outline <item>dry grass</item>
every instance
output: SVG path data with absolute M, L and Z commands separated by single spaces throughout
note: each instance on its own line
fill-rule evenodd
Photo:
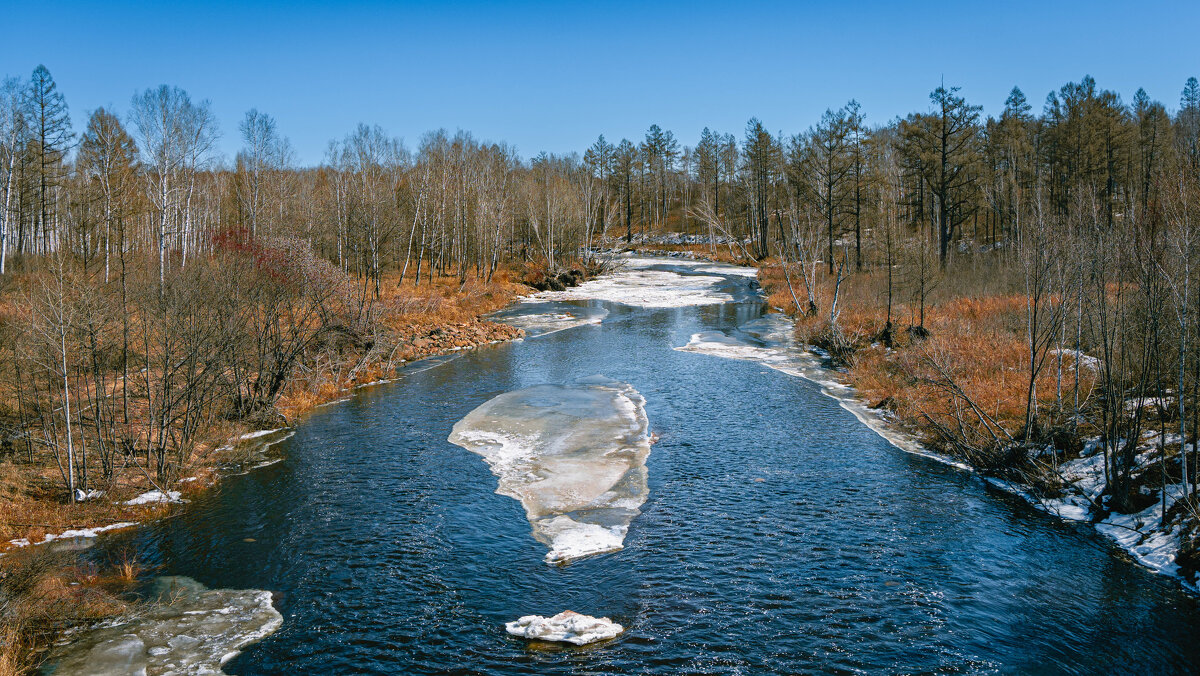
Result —
M 126 612 L 131 605 L 120 596 L 127 585 L 119 584 L 115 586 L 93 567 L 83 565 L 64 554 L 39 549 L 5 557 L 0 564 L 0 676 L 31 673 L 44 657 L 45 651 L 66 628 L 96 621 Z
M 927 298 L 924 327 L 930 332 L 927 338 L 914 337 L 905 328 L 918 323 L 919 307 L 898 293 L 892 309 L 893 343 L 890 349 L 879 341 L 886 324 L 886 278 L 879 274 L 857 274 L 844 281 L 840 292 L 838 328 L 852 350 L 846 369 L 849 381 L 868 403 L 891 410 L 901 425 L 917 433 L 931 447 L 951 452 L 937 425 L 956 430 L 963 405 L 948 393 L 945 378 L 934 363 L 949 373 L 963 392 L 1012 436 L 1018 436 L 1024 425 L 1030 354 L 1025 335 L 1025 296 L 1008 292 L 1008 280 L 981 272 L 956 278 L 954 287 L 941 285 Z M 1037 380 L 1037 400 L 1044 427 L 1073 405 L 1074 365 L 1070 356 L 1061 361 L 1062 397 L 1059 401 L 1059 361 L 1049 358 Z M 818 280 L 818 316 L 799 318 L 796 335 L 804 342 L 819 344 L 831 333 L 827 307 L 832 295 L 833 281 L 821 273 Z M 772 262 L 760 268 L 759 278 L 772 304 L 795 316 L 796 308 L 779 264 Z M 1080 370 L 1081 400 L 1085 401 L 1092 388 L 1094 375 L 1085 368 Z M 807 298 L 796 272 L 791 279 L 801 303 Z
M 489 283 L 470 278 L 463 284 L 456 275 L 400 282 L 397 274 L 382 280 L 377 326 L 371 347 L 339 352 L 300 370 L 285 387 L 276 407 L 291 422 L 313 407 L 344 395 L 354 385 L 393 377 L 404 362 L 468 346 L 515 337 L 519 332 L 507 326 L 479 320 L 479 316 L 502 308 L 529 288 L 513 281 L 522 271 L 502 267 Z M 53 640 L 60 628 L 121 612 L 126 604 L 107 590 L 121 588 L 145 572 L 132 556 L 116 562 L 106 573 L 80 568 L 40 547 L 10 548 L 8 555 L 0 563 L 0 655 L 0 675 L 26 673 L 35 666 L 41 650 Z M 101 486 L 105 497 L 73 505 L 67 502 L 61 479 L 48 451 L 40 450 L 35 462 L 0 461 L 0 544 L 22 537 L 40 543 L 47 534 L 157 517 L 178 508 L 172 505 L 126 507 L 122 502 L 153 487 L 135 467 L 125 467 L 113 481 Z M 238 450 L 224 443 L 244 430 L 243 425 L 216 417 L 199 435 L 204 441 L 196 446 L 183 471 L 201 479 L 175 487 L 193 497 L 211 485 L 217 466 L 234 458 Z M 22 322 L 27 311 L 17 284 L 9 282 L 0 298 L 0 331 L 8 320 Z M 12 401 L 11 393 L 0 390 L 0 402 Z
M 480 316 L 503 308 L 520 294 L 530 291 L 527 286 L 511 281 L 519 272 L 502 266 L 488 283 L 469 276 L 464 284 L 457 275 L 436 276 L 431 280 L 423 276 L 418 284 L 411 275 L 401 284 L 397 273 L 386 275 L 381 282 L 378 325 L 384 333 L 369 351 L 360 350 L 321 361 L 295 377 L 284 389 L 277 404 L 278 411 L 291 422 L 319 405 L 338 399 L 355 386 L 395 378 L 403 363 L 495 340 L 507 340 L 519 334 L 507 326 L 479 320 Z

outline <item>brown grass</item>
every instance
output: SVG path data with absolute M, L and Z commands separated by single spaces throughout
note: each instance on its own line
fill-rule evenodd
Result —
M 104 579 L 94 567 L 82 565 L 63 554 L 38 549 L 3 558 L 0 562 L 0 676 L 31 673 L 45 656 L 45 651 L 66 628 L 111 617 L 127 611 L 131 605 L 115 591 L 104 584 Z
M 948 371 L 965 394 L 1015 437 L 1024 426 L 1029 350 L 1025 335 L 1025 297 L 1008 291 L 1005 279 L 965 276 L 952 289 L 942 284 L 927 299 L 924 322 L 929 338 L 913 338 L 904 328 L 916 323 L 919 307 L 897 292 L 892 311 L 894 344 L 890 350 L 879 342 L 886 323 L 886 279 L 880 274 L 859 273 L 844 281 L 840 292 L 838 328 L 853 350 L 846 369 L 848 380 L 868 403 L 891 410 L 901 425 L 918 434 L 930 447 L 951 451 L 930 419 L 952 430 L 957 424 L 954 401 L 943 385 L 945 380 L 931 363 L 931 358 Z M 799 318 L 796 336 L 807 343 L 818 343 L 831 332 L 828 315 L 833 283 L 823 273 L 819 279 L 818 316 Z M 772 304 L 795 316 L 796 310 L 778 262 L 771 262 L 760 268 L 759 278 Z M 1050 358 L 1037 379 L 1038 409 L 1044 413 L 1057 410 L 1058 361 Z M 1063 407 L 1072 407 L 1073 361 L 1068 356 L 1062 363 Z M 1081 400 L 1086 400 L 1093 383 L 1093 373 L 1081 368 Z M 796 273 L 792 275 L 797 297 L 803 302 L 807 299 Z

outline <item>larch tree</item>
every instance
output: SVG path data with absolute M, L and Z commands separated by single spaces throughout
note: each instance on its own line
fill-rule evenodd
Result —
M 978 176 L 976 169 L 979 147 L 979 128 L 977 122 L 981 107 L 967 104 L 964 98 L 957 95 L 959 88 L 940 86 L 929 95 L 934 109 L 927 114 L 913 114 L 901 122 L 902 144 L 905 153 L 917 160 L 919 174 L 936 201 L 935 212 L 940 266 L 944 268 L 947 262 L 950 244 L 957 230 L 974 210 Z
M 37 202 L 37 226 L 40 231 L 43 252 L 50 252 L 52 244 L 52 231 L 56 230 L 57 202 L 55 192 L 68 173 L 64 161 L 74 137 L 65 97 L 59 92 L 52 76 L 44 65 L 39 65 L 33 72 L 26 92 L 25 111 L 31 134 L 31 150 L 35 159 Z

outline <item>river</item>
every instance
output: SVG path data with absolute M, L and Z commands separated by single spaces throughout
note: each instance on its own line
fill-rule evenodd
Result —
M 957 469 L 890 445 L 812 383 L 758 363 L 680 351 L 697 332 L 730 331 L 764 314 L 749 277 L 712 267 L 663 263 L 643 270 L 679 273 L 727 301 L 673 304 L 634 296 L 519 304 L 504 315 L 514 321 L 553 309 L 585 318 L 578 326 L 457 354 L 314 412 L 279 446 L 283 461 L 227 480 L 171 518 L 101 539 L 93 555 L 114 556 L 131 549 L 155 574 L 188 576 L 210 587 L 271 590 L 283 627 L 224 666 L 229 674 L 369 673 L 610 674 L 979 673 L 1193 673 L 1200 660 L 1200 606 L 1175 581 L 1132 564 L 1090 526 L 1059 521 Z M 479 456 L 446 441 L 455 423 L 493 396 L 539 384 L 562 384 L 598 374 L 629 384 L 644 397 L 650 431 L 659 436 L 646 461 L 649 492 L 619 551 L 550 566 L 519 501 L 496 493 L 497 479 Z M 582 648 L 546 648 L 507 636 L 503 624 L 529 614 L 550 615 L 566 609 L 611 618 L 627 628 L 616 640 Z

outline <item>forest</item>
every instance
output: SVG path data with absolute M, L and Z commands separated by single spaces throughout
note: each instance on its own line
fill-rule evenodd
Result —
M 138 92 L 124 109 L 73 112 L 45 66 L 6 80 L 0 90 L 0 448 L 6 493 L 50 501 L 69 524 L 71 507 L 127 481 L 168 491 L 235 426 L 283 427 L 281 397 L 343 384 L 370 363 L 394 369 L 413 342 L 396 325 L 461 321 L 505 304 L 522 282 L 536 286 L 573 268 L 596 271 L 597 252 L 616 249 L 673 250 L 758 266 L 772 304 L 799 317 L 801 335 L 854 377 L 856 386 L 941 451 L 1052 494 L 1057 488 L 1052 468 L 1093 440 L 1103 452 L 1106 484 L 1098 508 L 1123 512 L 1144 509 L 1150 483 L 1181 483 L 1187 496 L 1175 508 L 1194 536 L 1200 424 L 1200 278 L 1193 282 L 1190 261 L 1200 253 L 1200 84 L 1192 77 L 1170 108 L 1139 89 L 1128 102 L 1087 76 L 1048 94 L 1039 109 L 1016 87 L 993 118 L 951 86 L 934 87 L 927 108 L 893 120 L 872 120 L 856 100 L 830 109 L 805 130 L 776 131 L 755 117 L 739 132 L 704 129 L 691 145 L 653 124 L 642 139 L 598 140 L 578 153 L 521 158 L 511 146 L 439 129 L 409 148 L 378 126 L 363 124 L 331 142 L 320 166 L 300 166 L 272 115 L 250 109 L 235 130 L 220 130 L 209 102 L 167 84 Z M 1152 476 L 1138 458 L 1150 433 L 1157 433 L 1158 463 Z M 216 152 L 221 133 L 242 139 L 236 158 Z M 25 533 L 30 523 L 9 511 L 8 533 Z

